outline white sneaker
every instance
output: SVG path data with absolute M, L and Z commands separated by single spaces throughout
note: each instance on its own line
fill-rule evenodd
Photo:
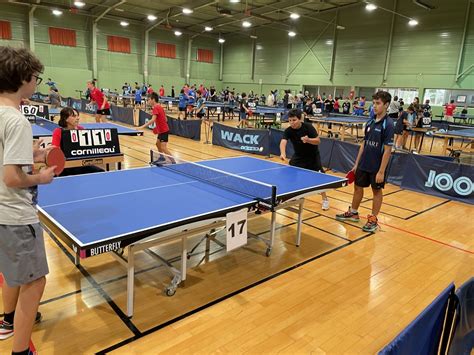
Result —
M 326 211 L 330 209 L 329 200 L 323 200 L 322 203 L 322 210 Z

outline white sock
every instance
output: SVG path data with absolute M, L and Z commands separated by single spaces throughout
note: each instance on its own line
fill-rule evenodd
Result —
M 355 209 L 351 208 L 351 212 L 355 214 L 356 214 L 359 212 Z

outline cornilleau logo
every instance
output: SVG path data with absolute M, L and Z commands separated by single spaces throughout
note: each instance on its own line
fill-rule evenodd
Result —
M 425 187 L 435 187 L 441 191 L 446 192 L 452 189 L 459 195 L 464 196 L 469 196 L 474 190 L 474 185 L 470 178 L 462 176 L 454 180 L 452 176 L 446 173 L 437 174 L 435 170 L 430 170 L 429 174 L 428 179 L 425 183 Z
M 254 135 L 248 134 L 242 135 L 238 133 L 235 133 L 227 131 L 221 130 L 221 139 L 233 142 L 243 144 L 241 143 L 247 144 L 258 145 L 258 140 L 259 136 L 258 135 Z

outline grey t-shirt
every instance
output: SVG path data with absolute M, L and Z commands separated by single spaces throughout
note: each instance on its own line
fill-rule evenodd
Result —
M 33 162 L 33 146 L 32 129 L 28 120 L 16 109 L 12 107 L 0 106 L 0 224 L 9 225 L 22 225 L 38 223 L 38 218 L 35 205 L 36 205 L 37 187 L 23 188 L 8 188 L 3 181 L 5 165 L 21 165 L 24 172 L 28 174 L 32 172 Z
M 60 105 L 60 96 L 58 92 L 52 91 L 49 95 L 50 103 L 53 105 Z

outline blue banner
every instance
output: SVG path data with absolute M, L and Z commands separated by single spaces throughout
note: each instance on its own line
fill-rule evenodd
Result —
M 438 159 L 413 154 L 408 156 L 401 187 L 418 191 L 437 196 L 474 204 L 474 187 L 472 179 L 474 176 L 474 166 L 471 166 L 449 162 Z
M 277 156 L 281 155 L 280 154 L 280 143 L 283 136 L 284 131 L 282 130 L 277 129 L 273 128 L 270 128 L 270 154 Z M 294 154 L 294 149 L 292 144 L 289 140 L 286 147 L 286 156 L 287 158 L 291 158 Z
M 111 119 L 115 121 L 117 121 L 128 124 L 133 126 L 134 125 L 133 114 L 133 108 L 127 107 L 120 107 L 113 105 L 111 105 Z
M 96 114 L 97 110 L 97 106 L 96 104 L 84 99 L 80 99 L 81 102 L 82 112 L 93 115 Z M 132 123 L 133 121 L 133 116 L 132 118 Z
M 170 135 L 171 134 L 198 141 L 200 141 L 201 135 L 201 120 L 178 120 L 171 117 L 167 115 L 167 120 L 170 131 Z M 151 119 L 152 115 L 144 111 L 140 110 L 139 115 L 139 126 L 144 124 Z
M 456 305 L 457 311 L 457 316 L 455 322 L 455 329 L 451 345 L 448 354 L 451 355 L 469 355 L 474 347 L 474 278 L 472 278 L 457 289 L 456 294 L 459 303 Z
M 448 306 L 450 297 L 454 292 L 454 286 L 452 283 L 411 323 L 390 343 L 379 352 L 379 355 L 423 354 L 437 354 L 438 346 L 441 339 L 446 311 Z
M 330 160 L 328 167 L 332 170 L 340 172 L 345 173 L 349 171 L 353 168 L 359 149 L 359 145 L 351 143 L 339 141 L 335 141 L 334 144 Z
M 270 130 L 243 129 L 235 128 L 217 123 L 213 123 L 212 144 L 221 146 L 243 152 L 257 154 L 266 156 L 270 155 Z
M 170 129 L 170 133 L 176 135 L 198 141 L 200 141 L 201 137 L 201 120 L 180 120 L 167 116 L 168 125 Z

